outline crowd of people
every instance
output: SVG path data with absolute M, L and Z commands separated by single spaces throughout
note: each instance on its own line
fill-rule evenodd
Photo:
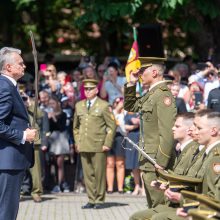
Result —
M 77 154 L 74 140 L 72 132 L 73 117 L 75 109 L 75 104 L 81 100 L 86 99 L 85 92 L 84 79 L 94 79 L 98 81 L 98 96 L 102 99 L 108 102 L 112 109 L 116 121 L 117 127 L 112 149 L 108 152 L 107 157 L 106 171 L 107 193 L 111 194 L 115 190 L 121 193 L 130 192 L 134 195 L 145 195 L 140 171 L 138 161 L 138 151 L 133 148 L 129 143 L 123 140 L 123 136 L 127 136 L 136 143 L 139 141 L 140 121 L 139 113 L 128 112 L 124 108 L 124 86 L 126 79 L 123 73 L 123 68 L 118 59 L 114 58 L 106 58 L 103 63 L 97 65 L 90 61 L 82 59 L 78 66 L 72 72 L 58 71 L 54 63 L 45 65 L 45 69 L 40 70 L 40 79 L 39 108 L 44 111 L 43 126 L 44 128 L 41 133 L 45 141 L 40 148 L 41 156 L 42 175 L 44 188 L 55 193 L 62 192 L 68 192 L 72 186 L 65 180 L 64 167 L 64 157 L 73 153 Z M 188 58 L 182 62 L 175 64 L 172 68 L 165 71 L 164 77 L 176 101 L 177 109 L 177 113 L 193 112 L 199 109 L 209 108 L 220 111 L 219 86 L 219 73 L 218 66 L 216 66 L 209 61 L 205 63 L 196 63 Z M 74 189 L 77 192 L 85 192 L 82 168 L 80 158 L 77 156 L 77 173 L 81 175 L 76 176 L 77 180 Z M 51 158 L 53 158 L 57 169 L 56 185 L 52 187 L 48 179 L 50 175 L 50 166 Z M 25 86 L 21 83 L 20 88 L 22 95 L 31 97 L 33 89 L 31 82 L 25 82 Z M 146 85 L 137 84 L 136 89 L 136 96 L 143 96 L 148 89 Z M 130 189 L 126 189 L 124 180 L 127 175 L 131 175 L 134 182 Z M 68 142 L 64 141 L 67 136 Z M 117 180 L 115 187 L 115 179 Z

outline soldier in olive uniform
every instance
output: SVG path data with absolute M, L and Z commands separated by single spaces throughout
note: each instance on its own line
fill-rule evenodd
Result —
M 141 127 L 141 133 L 140 138 L 144 140 L 144 145 L 143 147 L 145 152 L 155 159 L 158 165 L 152 165 L 147 159 L 140 155 L 139 162 L 140 169 L 143 171 L 143 177 L 148 205 L 149 208 L 154 207 L 163 202 L 163 195 L 160 191 L 156 192 L 150 185 L 151 182 L 157 178 L 155 171 L 155 169 L 163 169 L 167 168 L 173 149 L 174 141 L 172 133 L 172 127 L 173 127 L 176 114 L 176 108 L 175 101 L 163 78 L 163 73 L 165 69 L 164 64 L 165 58 L 139 57 L 141 63 L 141 67 L 139 71 L 134 73 L 130 73 L 130 81 L 125 86 L 125 99 L 124 106 L 125 110 L 132 112 L 140 112 L 142 118 L 143 130 Z M 136 84 L 139 78 L 141 77 L 143 85 L 147 85 L 150 87 L 148 92 L 143 97 L 137 98 L 136 95 Z
M 74 117 L 73 128 L 74 136 L 77 150 L 80 154 L 82 163 L 83 170 L 86 189 L 88 195 L 89 201 L 86 205 L 82 206 L 83 209 L 92 208 L 98 209 L 103 208 L 103 204 L 105 199 L 106 183 L 106 152 L 109 151 L 112 145 L 115 134 L 116 126 L 115 120 L 108 103 L 104 101 L 97 97 L 98 91 L 97 87 L 98 81 L 90 79 L 87 79 L 83 81 L 84 83 L 86 100 L 81 101 L 76 104 Z
M 199 192 L 201 191 L 203 193 L 212 197 L 212 198 L 216 198 L 216 195 L 219 195 L 219 184 L 220 152 L 220 113 L 216 112 L 212 112 L 207 110 L 202 110 L 196 114 L 194 122 L 197 131 L 199 143 L 205 145 L 205 150 L 202 156 L 198 158 L 196 162 L 191 166 L 186 175 L 186 177 L 174 174 L 167 174 L 163 171 L 159 171 L 161 176 L 166 179 L 170 182 L 174 182 L 180 187 L 184 188 L 189 187 L 193 184 L 200 183 L 201 187 L 194 188 Z M 170 186 L 165 192 L 165 196 L 171 201 L 170 205 L 160 205 L 145 212 L 145 216 L 141 218 L 135 218 L 138 219 L 152 219 L 161 220 L 168 219 L 172 220 L 182 219 L 182 217 L 176 217 L 176 208 L 179 207 L 182 202 L 182 198 L 180 193 L 176 191 L 173 191 L 173 187 Z M 177 191 L 177 185 L 176 188 Z

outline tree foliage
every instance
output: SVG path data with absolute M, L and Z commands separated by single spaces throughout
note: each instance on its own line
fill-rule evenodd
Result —
M 218 43 L 220 14 L 220 0 L 137 0 L 38 0 L 1 0 L 0 5 L 3 10 L 0 16 L 0 23 L 3 28 L 1 36 L 2 44 L 12 44 L 28 51 L 27 43 L 29 40 L 28 31 L 31 30 L 35 33 L 38 49 L 43 52 L 49 51 L 54 52 L 79 53 L 90 53 L 104 55 L 127 55 L 132 42 L 132 26 L 137 26 L 150 23 L 160 23 L 162 27 L 164 43 L 166 49 L 169 56 L 174 56 L 178 55 L 178 50 L 184 52 L 185 49 L 191 47 L 198 56 L 205 59 L 210 48 L 214 48 L 216 52 L 220 51 L 220 41 Z M 11 14 L 10 19 L 5 19 L 7 12 Z

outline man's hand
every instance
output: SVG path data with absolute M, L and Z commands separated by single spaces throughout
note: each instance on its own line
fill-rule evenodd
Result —
M 153 166 L 157 169 L 163 170 L 165 169 L 161 166 L 157 164 L 156 164 Z
M 126 85 L 131 86 L 133 86 L 138 82 L 139 78 L 139 70 L 135 72 L 131 72 L 130 75 L 129 79 L 130 79 L 129 83 Z
M 181 198 L 181 193 L 176 192 L 172 192 L 169 187 L 166 191 L 165 189 L 164 195 L 171 201 L 175 202 L 179 202 Z
M 160 181 L 155 180 L 151 182 L 151 188 L 152 186 L 155 190 L 164 191 L 167 189 L 167 184 L 165 183 L 160 182 Z
M 31 143 L 32 142 L 33 142 L 37 134 L 37 129 L 32 129 L 28 128 L 25 130 L 26 136 L 26 141 Z
M 79 149 L 77 145 L 74 145 L 75 152 L 78 153 L 79 153 Z
M 182 217 L 187 217 L 187 213 L 183 211 L 183 208 L 177 208 L 176 215 Z
M 103 146 L 102 148 L 104 153 L 105 152 L 106 152 L 110 150 L 110 148 L 106 146 Z

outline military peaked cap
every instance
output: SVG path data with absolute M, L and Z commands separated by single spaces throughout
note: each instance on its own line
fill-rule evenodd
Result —
M 98 81 L 94 79 L 85 79 L 84 81 L 83 79 L 84 87 L 87 88 L 93 88 L 97 86 L 98 85 Z
M 166 60 L 166 58 L 156 57 L 139 57 L 138 59 L 140 60 L 141 64 L 141 68 L 149 67 L 153 65 L 154 64 L 164 64 L 164 63 Z
M 158 171 L 157 169 L 157 171 L 159 175 L 159 176 L 168 181 L 171 183 L 175 183 L 177 186 L 177 184 L 180 185 L 193 186 L 197 186 L 201 184 L 202 182 L 202 180 L 197 178 L 194 178 L 186 176 L 179 175 L 172 173 L 172 174 L 159 169 Z

